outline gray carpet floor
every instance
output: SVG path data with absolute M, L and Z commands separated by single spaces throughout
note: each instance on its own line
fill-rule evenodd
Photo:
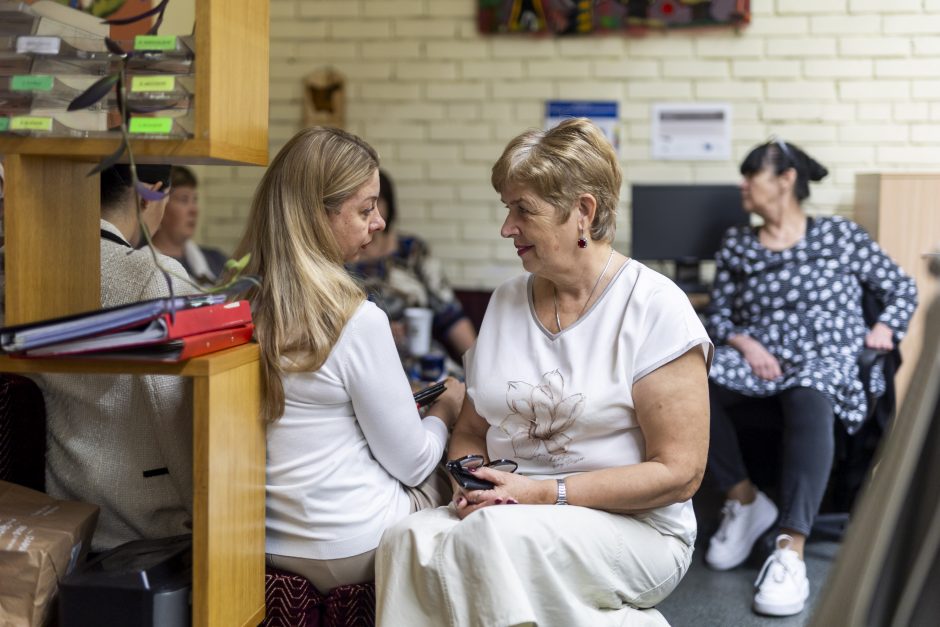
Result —
M 839 547 L 837 542 L 809 538 L 804 554 L 811 590 L 806 609 L 800 614 L 789 617 L 768 617 L 755 614 L 751 608 L 755 580 L 766 557 L 772 549 L 772 533 L 760 540 L 748 560 L 742 565 L 729 571 L 718 572 L 711 569 L 703 562 L 708 540 L 717 527 L 720 515 L 720 498 L 704 489 L 694 500 L 699 526 L 699 534 L 692 566 L 676 590 L 657 608 L 673 627 L 795 627 L 806 625 Z

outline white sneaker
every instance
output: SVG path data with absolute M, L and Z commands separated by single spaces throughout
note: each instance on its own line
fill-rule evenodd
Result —
M 711 537 L 705 559 L 706 563 L 715 570 L 726 570 L 736 567 L 746 560 L 758 538 L 774 524 L 778 514 L 778 510 L 772 501 L 762 492 L 758 491 L 755 501 L 747 505 L 734 500 L 727 500 L 722 510 L 723 518 L 718 531 Z
M 755 583 L 757 588 L 753 602 L 753 610 L 760 614 L 775 616 L 787 616 L 796 614 L 802 611 L 809 594 L 809 585 L 804 562 L 795 551 L 789 548 L 793 538 L 781 533 L 776 540 L 777 549 L 766 561 Z

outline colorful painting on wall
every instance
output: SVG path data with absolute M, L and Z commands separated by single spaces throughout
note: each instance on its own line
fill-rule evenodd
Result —
M 482 34 L 503 34 L 524 33 L 554 35 L 594 35 L 671 28 L 744 25 L 750 22 L 750 0 L 478 0 L 478 27 Z

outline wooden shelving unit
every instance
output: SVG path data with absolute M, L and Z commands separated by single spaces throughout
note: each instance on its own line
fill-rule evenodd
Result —
M 194 541 L 193 626 L 256 626 L 264 616 L 264 427 L 260 419 L 260 377 L 257 345 L 246 345 L 179 364 L 148 364 L 86 360 L 21 360 L 0 358 L 0 371 L 21 373 L 56 372 L 87 374 L 170 374 L 194 378 Z M 6 155 L 5 223 L 6 325 L 18 324 L 100 308 L 99 176 L 86 177 L 92 163 L 117 148 L 117 140 L 18 138 L 0 138 L 0 154 Z M 131 144 L 138 162 L 266 165 L 268 160 L 268 0 L 196 0 L 196 57 L 195 138 L 183 141 L 139 140 Z
M 213 164 L 228 163 L 266 165 L 268 158 L 268 2 L 264 0 L 196 0 L 195 45 L 195 138 L 188 140 L 140 140 L 132 142 L 135 158 L 142 162 L 185 164 Z M 74 139 L 1 137 L 0 154 L 59 156 L 82 160 L 93 160 L 117 150 L 119 139 Z

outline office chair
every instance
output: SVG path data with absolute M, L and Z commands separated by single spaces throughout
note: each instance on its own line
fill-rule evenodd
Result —
M 841 540 L 859 492 L 867 476 L 878 447 L 896 412 L 896 394 L 894 379 L 902 361 L 899 347 L 895 346 L 891 351 L 882 351 L 865 348 L 858 357 L 859 375 L 865 387 L 868 411 L 864 422 L 854 434 L 849 435 L 840 423 L 835 426 L 835 452 L 829 487 L 823 504 L 832 510 L 818 515 L 813 528 L 813 534 L 826 539 Z M 877 320 L 884 306 L 871 291 L 863 290 L 862 306 L 865 325 L 870 328 Z M 884 375 L 885 391 L 877 396 L 873 391 L 872 378 L 879 369 Z

